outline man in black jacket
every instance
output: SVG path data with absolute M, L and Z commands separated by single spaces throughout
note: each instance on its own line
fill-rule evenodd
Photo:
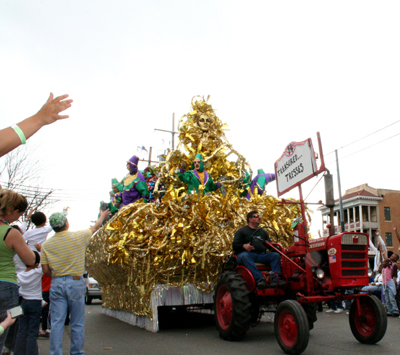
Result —
M 259 227 L 261 221 L 259 213 L 257 211 L 253 211 L 247 214 L 248 225 L 239 229 L 235 234 L 233 242 L 233 248 L 238 258 L 238 262 L 246 267 L 252 274 L 259 289 L 266 288 L 266 281 L 261 272 L 256 268 L 256 263 L 260 263 L 271 266 L 271 271 L 278 274 L 281 274 L 281 268 L 279 263 L 281 258 L 279 253 L 265 250 L 269 247 L 266 245 L 265 241 L 271 242 L 268 233 L 261 227 Z M 275 286 L 277 282 L 276 276 L 273 276 L 271 286 Z

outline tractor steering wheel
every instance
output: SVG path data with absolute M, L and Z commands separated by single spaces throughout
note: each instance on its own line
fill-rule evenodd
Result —
M 276 238 L 277 240 L 278 238 L 278 234 L 276 230 L 272 227 L 264 225 L 260 225 L 257 229 L 257 231 L 256 229 L 251 237 L 251 239 L 250 243 L 251 245 L 254 237 L 254 234 L 259 230 L 263 228 L 264 229 L 270 229 L 274 231 Z M 261 240 L 261 237 L 257 237 L 254 239 L 257 239 Z M 265 242 L 265 240 L 262 241 Z
M 276 230 L 272 227 L 264 225 L 262 226 L 261 227 L 265 229 L 270 229 L 274 231 L 276 238 L 277 240 L 278 238 L 278 234 Z

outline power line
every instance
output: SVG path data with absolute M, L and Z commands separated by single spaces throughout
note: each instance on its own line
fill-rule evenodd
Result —
M 53 202 L 60 202 L 58 201 L 67 202 L 86 202 L 89 200 L 98 199 L 99 201 L 103 198 L 105 201 L 105 195 L 104 191 L 95 195 L 81 194 L 72 195 L 70 194 L 57 194 L 51 193 L 46 197 L 46 201 Z M 40 199 L 44 197 L 48 192 L 40 192 L 32 190 L 27 190 L 18 186 L 12 189 L 21 194 L 30 200 Z
M 52 194 L 58 196 L 65 196 L 76 195 L 81 196 L 83 191 L 84 192 L 85 192 L 84 196 L 92 195 L 96 195 L 103 192 L 104 194 L 104 189 L 94 189 L 90 190 L 82 189 L 73 189 L 69 190 L 63 189 L 58 189 L 48 188 L 36 186 L 25 185 L 17 183 L 9 183 L 5 181 L 3 181 L 0 183 L 4 186 L 9 185 L 14 186 L 22 190 L 33 193 L 47 193 L 52 190 Z
M 400 122 L 400 120 L 399 120 L 392 123 L 389 125 L 375 131 L 369 134 L 368 135 L 361 138 L 346 145 L 337 149 L 337 150 L 345 148 L 368 137 L 377 133 L 399 122 Z M 335 152 L 335 150 L 324 155 L 326 156 Z M 393 137 L 388 138 L 389 139 Z M 366 147 L 365 149 L 367 149 Z
M 49 191 L 50 190 L 63 192 L 68 193 L 70 193 L 70 191 L 77 191 L 77 193 L 90 191 L 93 192 L 99 191 L 103 191 L 103 189 L 67 189 L 49 188 L 36 186 L 26 185 L 16 183 L 14 183 L 19 185 L 17 186 L 20 186 L 31 189 L 36 189 Z M 2 184 L 10 184 L 6 181 L 1 181 Z M 11 185 L 14 185 L 12 182 Z
M 386 141 L 399 135 L 400 135 L 400 133 L 398 133 L 394 135 L 381 141 L 375 143 L 371 145 L 359 150 L 355 152 L 340 158 L 342 160 L 353 155 L 358 153 L 362 151 L 370 148 L 381 143 Z M 331 162 L 327 164 L 330 164 L 334 162 L 334 161 Z

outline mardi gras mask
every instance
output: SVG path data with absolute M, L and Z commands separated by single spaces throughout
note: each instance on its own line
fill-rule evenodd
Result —
M 201 130 L 204 131 L 208 131 L 210 127 L 211 122 L 212 124 L 212 119 L 206 114 L 202 114 L 199 119 L 198 122 L 198 124 Z

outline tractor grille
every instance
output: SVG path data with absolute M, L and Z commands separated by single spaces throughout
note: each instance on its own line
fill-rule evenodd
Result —
M 353 277 L 356 276 L 366 276 L 366 274 L 365 270 L 343 270 L 342 273 L 343 276 Z
M 353 267 L 360 268 L 364 268 L 365 266 L 365 262 L 363 261 L 358 261 L 360 262 L 354 261 L 342 261 L 342 266 L 345 268 L 355 268 Z
M 343 252 L 342 256 L 342 260 L 353 259 L 365 259 L 365 254 L 363 253 L 349 253 Z
M 363 277 L 367 276 L 368 268 L 368 260 L 366 252 L 368 247 L 368 241 L 367 236 L 359 234 L 344 234 L 342 237 L 341 247 L 342 249 L 342 253 L 341 257 L 342 261 L 341 265 L 342 267 L 342 277 Z
M 359 234 L 343 234 L 342 236 L 342 240 L 341 244 L 344 245 L 367 245 L 368 243 L 367 236 Z
M 342 245 L 342 250 L 351 251 L 365 251 L 365 245 Z

